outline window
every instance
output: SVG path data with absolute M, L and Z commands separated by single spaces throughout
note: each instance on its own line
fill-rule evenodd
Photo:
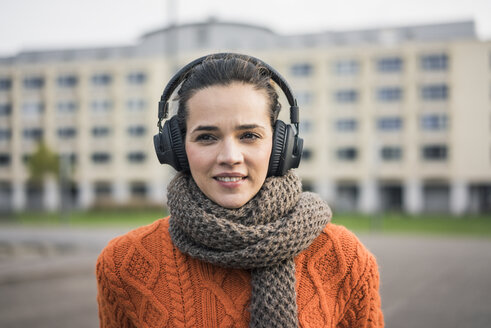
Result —
M 146 158 L 146 154 L 142 152 L 131 152 L 127 154 L 127 158 L 130 163 L 140 163 L 144 162 Z
M 76 112 L 77 108 L 77 103 L 73 101 L 69 100 L 63 100 L 56 103 L 57 112 L 60 114 L 72 114 Z
M 381 148 L 380 153 L 382 159 L 388 161 L 396 161 L 401 159 L 402 157 L 402 150 L 400 147 L 394 146 L 385 146 Z
M 422 70 L 427 71 L 446 71 L 448 68 L 448 56 L 445 54 L 432 54 L 430 55 L 422 55 L 420 61 Z
M 110 162 L 111 158 L 111 154 L 110 154 L 106 152 L 96 152 L 92 154 L 91 159 L 92 157 L 92 162 L 96 164 L 104 164 Z
M 338 182 L 336 188 L 336 209 L 339 211 L 352 211 L 356 210 L 358 205 L 359 199 L 359 188 L 356 183 L 348 182 Z
M 337 131 L 344 132 L 354 131 L 357 130 L 358 126 L 358 122 L 354 119 L 340 119 L 335 122 L 335 127 Z
M 342 147 L 344 148 L 339 148 L 336 153 L 338 160 L 345 161 L 353 161 L 357 159 L 358 153 L 357 149 L 353 147 Z
M 141 72 L 132 72 L 127 75 L 127 80 L 128 84 L 135 85 L 140 85 L 145 83 L 147 78 L 145 73 Z
M 6 153 L 0 153 L 0 167 L 10 166 L 11 160 L 10 154 Z
M 94 74 L 92 77 L 91 82 L 92 80 L 92 85 L 97 86 L 107 86 L 111 84 L 112 80 L 112 76 L 106 73 L 101 73 L 99 74 Z
M 135 125 L 133 126 L 129 126 L 127 130 L 128 134 L 133 137 L 137 137 L 145 135 L 146 131 L 146 129 L 144 126 L 140 125 Z
M 72 88 L 74 87 L 78 84 L 78 80 L 77 76 L 73 75 L 62 75 L 57 77 L 57 85 L 62 88 Z
M 74 153 L 62 153 L 64 154 L 60 154 L 59 157 L 60 162 L 64 162 L 68 164 L 73 166 L 77 161 L 77 155 Z
M 2 208 L 2 210 L 8 210 L 12 209 L 13 191 L 12 183 L 8 181 L 0 181 L 0 208 Z
M 25 165 L 29 164 L 30 159 L 32 158 L 32 154 L 27 153 L 22 156 L 22 161 Z
M 433 85 L 425 85 L 421 87 L 421 95 L 422 99 L 430 101 L 444 100 L 448 99 L 449 95 L 448 86 L 445 84 L 435 84 Z
M 12 80 L 10 78 L 2 77 L 0 79 L 0 91 L 9 91 L 11 89 L 12 85 Z
M 13 182 L 12 182 L 5 180 L 4 181 L 0 181 L 0 210 L 1 208 L 4 218 L 6 213 L 11 213 L 14 209 L 14 197 Z M 29 201 L 29 205 L 33 204 Z
M 335 96 L 335 98 L 336 102 L 341 103 L 352 103 L 357 102 L 358 98 L 358 93 L 356 90 L 352 89 L 346 89 L 344 90 L 340 90 L 336 91 Z
M 40 141 L 42 139 L 43 135 L 43 130 L 40 128 L 27 128 L 23 130 L 23 135 L 24 139 L 32 140 L 36 141 Z
M 0 129 L 0 142 L 5 141 L 6 141 L 10 140 L 12 135 L 12 131 L 9 129 Z
M 93 137 L 98 138 L 105 137 L 109 136 L 111 131 L 109 127 L 103 126 L 95 126 L 97 127 L 93 127 L 91 132 L 92 132 Z
M 334 63 L 333 68 L 335 74 L 338 75 L 344 76 L 351 75 L 355 75 L 359 73 L 360 67 L 359 62 L 355 60 L 339 60 Z
M 30 76 L 32 77 L 28 77 L 24 78 L 23 83 L 25 89 L 41 89 L 44 85 L 44 78 L 39 76 Z
M 12 105 L 9 103 L 0 103 L 0 116 L 7 116 L 11 115 L 12 111 Z
M 402 98 L 402 89 L 399 87 L 380 87 L 382 88 L 377 89 L 377 99 L 382 102 L 393 102 L 400 101 Z
M 302 160 L 309 160 L 311 159 L 313 155 L 313 151 L 310 149 L 305 148 L 305 149 L 302 150 Z
M 300 133 L 308 133 L 313 130 L 313 125 L 311 121 L 309 120 L 302 120 L 299 124 L 299 129 Z
M 315 189 L 314 185 L 312 181 L 307 181 L 309 180 L 302 179 L 302 184 L 301 182 L 302 187 L 302 191 L 305 192 L 314 192 L 315 190 Z
M 377 60 L 377 68 L 378 72 L 385 73 L 401 72 L 402 70 L 403 64 L 403 60 L 399 57 L 387 57 L 385 58 L 381 58 Z
M 22 107 L 22 111 L 25 116 L 39 116 L 43 113 L 44 109 L 44 104 L 40 102 L 26 102 L 28 103 L 24 103 Z
M 426 212 L 435 212 L 440 213 L 449 212 L 450 208 L 451 199 L 450 192 L 450 187 L 447 182 L 428 181 L 423 184 L 423 210 Z
M 130 185 L 130 193 L 132 197 L 139 198 L 144 198 L 147 196 L 148 190 L 148 189 L 145 183 L 143 182 L 132 182 Z
M 447 145 L 427 145 L 422 147 L 422 153 L 423 159 L 431 161 L 439 161 L 446 160 L 448 155 Z
M 59 137 L 63 139 L 68 139 L 73 138 L 75 137 L 77 132 L 75 128 L 73 127 L 61 127 L 63 128 L 59 128 L 57 132 Z
M 106 99 L 98 99 L 100 100 L 96 100 L 92 101 L 91 106 L 92 112 L 95 114 L 102 114 L 107 113 L 111 110 L 112 106 L 112 102 L 110 100 Z
M 300 77 L 304 77 L 309 76 L 312 74 L 313 68 L 311 64 L 307 63 L 299 63 L 291 66 L 291 73 L 293 76 Z
M 99 197 L 103 198 L 111 196 L 112 192 L 112 187 L 110 183 L 108 182 L 96 182 L 94 186 L 94 191 L 96 198 L 100 198 Z
M 307 91 L 303 91 L 305 92 L 299 92 L 296 94 L 296 98 L 299 106 L 306 106 L 311 104 L 313 100 L 313 94 Z
M 401 130 L 402 126 L 402 119 L 398 117 L 382 117 L 384 118 L 379 118 L 377 121 L 377 126 L 378 130 L 383 131 L 396 131 Z
M 446 114 L 426 114 L 421 116 L 420 121 L 420 126 L 422 130 L 429 131 L 437 131 L 446 130 L 448 126 L 448 119 Z
M 141 98 L 130 98 L 132 99 L 128 99 L 126 103 L 126 107 L 129 112 L 137 112 L 141 111 L 145 108 L 146 104 L 145 100 Z

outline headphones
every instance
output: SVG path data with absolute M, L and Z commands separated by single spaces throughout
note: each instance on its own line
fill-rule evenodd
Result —
M 156 153 L 160 163 L 169 165 L 178 171 L 189 171 L 189 165 L 185 149 L 185 143 L 180 129 L 178 124 L 177 115 L 173 116 L 167 120 L 162 128 L 162 121 L 167 118 L 169 109 L 169 100 L 171 95 L 186 78 L 193 68 L 201 64 L 206 58 L 219 59 L 234 57 L 248 61 L 256 65 L 260 65 L 266 68 L 271 75 L 271 79 L 279 86 L 285 95 L 290 106 L 290 118 L 291 124 L 287 124 L 280 120 L 277 120 L 273 128 L 273 141 L 267 176 L 283 176 L 289 169 L 298 167 L 300 162 L 303 146 L 303 139 L 299 137 L 299 111 L 296 100 L 286 80 L 274 69 L 264 62 L 254 57 L 240 54 L 230 53 L 219 53 L 201 57 L 191 62 L 178 71 L 169 81 L 162 94 L 158 106 L 158 124 L 159 132 L 154 137 L 154 144 Z

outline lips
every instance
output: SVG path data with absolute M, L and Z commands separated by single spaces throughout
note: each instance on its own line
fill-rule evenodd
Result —
M 222 177 L 215 177 L 216 180 L 223 182 L 237 182 L 242 180 L 246 178 L 244 177 L 232 177 L 224 176 Z
M 222 173 L 215 176 L 213 178 L 219 182 L 224 183 L 236 183 L 244 180 L 248 177 L 247 176 L 240 173 L 233 172 L 231 173 Z

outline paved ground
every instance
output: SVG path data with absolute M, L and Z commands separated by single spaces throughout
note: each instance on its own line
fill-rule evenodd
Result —
M 373 236 L 365 236 L 361 238 L 377 257 L 381 273 L 381 287 L 382 301 L 387 327 L 407 328 L 412 327 L 476 327 L 491 327 L 491 240 L 459 239 L 419 237 Z
M 491 240 L 475 239 L 460 239 L 436 237 L 418 237 L 371 235 L 362 235 L 361 239 L 377 257 L 380 267 L 382 283 L 381 290 L 386 326 L 395 328 L 418 327 L 448 328 L 455 327 L 491 327 Z M 0 328 L 25 327 L 98 327 L 95 279 L 93 273 L 95 260 L 99 251 L 111 238 L 125 230 L 76 230 L 68 228 L 52 230 L 19 228 L 0 226 Z

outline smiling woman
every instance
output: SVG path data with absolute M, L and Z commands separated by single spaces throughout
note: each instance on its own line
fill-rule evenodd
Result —
M 171 216 L 130 232 L 110 242 L 98 259 L 97 268 L 99 312 L 101 327 L 334 327 L 384 327 L 378 288 L 379 279 L 376 261 L 354 235 L 344 228 L 330 223 L 331 210 L 318 195 L 302 191 L 301 181 L 292 169 L 298 167 L 303 142 L 298 135 L 298 108 L 286 81 L 272 68 L 256 58 L 235 54 L 217 54 L 201 58 L 189 64 L 173 77 L 164 91 L 160 104 L 159 125 L 166 114 L 170 94 L 180 86 L 178 94 L 179 106 L 177 115 L 169 119 L 154 140 L 159 162 L 169 164 L 179 171 L 168 186 L 168 205 Z M 287 124 L 277 119 L 280 107 L 273 83 L 277 84 L 286 95 L 290 105 L 292 124 Z
M 219 205 L 228 208 L 239 208 L 247 202 L 257 193 L 264 182 L 267 174 L 272 145 L 272 128 L 268 113 L 268 103 L 265 93 L 259 90 L 255 90 L 252 85 L 235 82 L 227 86 L 213 86 L 199 91 L 188 101 L 189 115 L 186 123 L 188 132 L 185 138 L 185 146 L 192 176 L 198 186 L 206 196 Z

